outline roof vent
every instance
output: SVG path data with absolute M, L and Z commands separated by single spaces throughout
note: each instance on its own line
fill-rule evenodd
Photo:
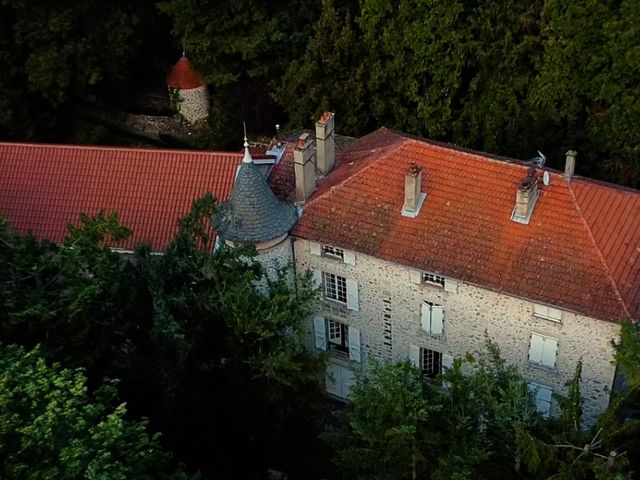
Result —
M 406 217 L 415 218 L 418 214 L 423 204 L 427 194 L 422 192 L 421 178 L 422 176 L 422 169 L 413 162 L 405 176 L 405 195 L 403 208 L 401 212 L 401 215 Z
M 511 218 L 514 222 L 524 224 L 529 224 L 532 213 L 539 195 L 539 184 L 540 178 L 536 174 L 535 165 L 529 169 L 527 174 L 519 185 L 516 194 L 516 203 Z

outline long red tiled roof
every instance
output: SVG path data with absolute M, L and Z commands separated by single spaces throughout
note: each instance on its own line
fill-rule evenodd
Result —
M 626 315 L 636 320 L 640 317 L 640 193 L 575 177 L 569 182 L 559 173 L 550 172 L 550 184 L 542 189 L 529 224 L 525 225 L 511 221 L 517 187 L 527 172 L 528 166 L 503 161 L 480 154 L 408 137 L 383 129 L 352 144 L 339 156 L 339 165 L 319 186 L 318 190 L 305 205 L 303 216 L 294 230 L 296 236 L 343 247 L 401 264 L 441 274 L 499 291 L 615 322 Z M 404 198 L 404 176 L 413 161 L 422 167 L 423 190 L 428 195 L 417 218 L 401 217 Z
M 168 150 L 6 143 L 0 143 L 0 212 L 20 234 L 30 232 L 39 238 L 46 238 L 59 243 L 65 238 L 67 224 L 77 224 L 81 213 L 93 215 L 101 211 L 119 213 L 121 223 L 133 230 L 133 236 L 118 247 L 130 248 L 142 242 L 149 243 L 155 251 L 163 251 L 177 232 L 177 219 L 189 212 L 193 200 L 211 192 L 221 203 L 230 196 L 237 168 L 242 158 L 241 154 Z

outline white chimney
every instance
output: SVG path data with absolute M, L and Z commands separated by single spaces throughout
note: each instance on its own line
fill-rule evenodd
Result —
M 312 147 L 313 142 L 308 133 L 303 133 L 299 138 L 294 150 L 294 168 L 296 188 L 296 201 L 306 201 L 316 189 L 315 172 L 315 158 L 314 151 Z
M 575 169 L 576 160 L 577 152 L 572 150 L 566 152 L 565 166 L 564 177 L 568 180 L 570 180 L 574 173 Z
M 324 112 L 316 124 L 316 138 L 317 160 L 319 170 L 325 175 L 329 174 L 335 163 L 335 148 L 334 125 L 334 113 L 330 112 Z
M 426 197 L 426 193 L 422 193 L 422 169 L 413 162 L 405 176 L 405 195 L 403 208 L 401 214 L 406 217 L 414 218 L 417 216 Z

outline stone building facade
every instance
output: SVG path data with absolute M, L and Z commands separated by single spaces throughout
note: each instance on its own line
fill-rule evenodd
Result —
M 351 361 L 347 355 L 330 353 L 330 362 L 350 371 L 339 379 L 345 384 L 334 388 L 331 377 L 327 379 L 328 389 L 338 396 L 348 396 L 349 385 L 353 380 L 352 370 L 365 366 L 370 357 L 381 361 L 410 361 L 412 347 L 434 352 L 437 370 L 441 372 L 454 358 L 483 350 L 486 337 L 496 343 L 507 362 L 518 367 L 528 381 L 554 392 L 563 392 L 565 383 L 573 376 L 578 361 L 583 361 L 583 393 L 585 397 L 584 411 L 585 421 L 592 421 L 607 407 L 615 372 L 611 340 L 618 337 L 618 324 L 606 322 L 568 311 L 561 311 L 558 319 L 545 318 L 539 311 L 541 305 L 526 299 L 516 297 L 450 278 L 432 278 L 429 273 L 351 251 L 354 259 L 351 265 L 331 255 L 323 255 L 323 245 L 305 240 L 296 240 L 295 255 L 298 269 L 321 273 L 316 277 L 322 282 L 322 273 L 330 273 L 354 282 L 357 289 L 357 309 L 350 309 L 345 302 L 326 297 L 315 321 L 309 323 L 309 347 L 317 349 L 315 328 L 318 318 L 336 321 L 359 331 L 360 361 Z M 530 356 L 534 334 L 558 341 L 553 364 L 547 365 Z M 442 328 L 435 331 L 425 328 L 423 309 L 426 301 L 442 308 Z M 539 400 L 541 411 L 545 408 L 544 389 Z M 548 413 L 553 415 L 553 405 L 550 401 Z M 422 356 L 416 366 L 423 367 Z M 336 367 L 329 367 L 334 377 Z

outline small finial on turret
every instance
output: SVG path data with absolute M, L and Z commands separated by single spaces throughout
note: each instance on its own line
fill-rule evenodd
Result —
M 244 152 L 243 163 L 253 163 L 252 157 L 251 156 L 249 152 L 249 146 L 247 137 L 246 124 L 247 123 L 243 122 L 244 134 Z

